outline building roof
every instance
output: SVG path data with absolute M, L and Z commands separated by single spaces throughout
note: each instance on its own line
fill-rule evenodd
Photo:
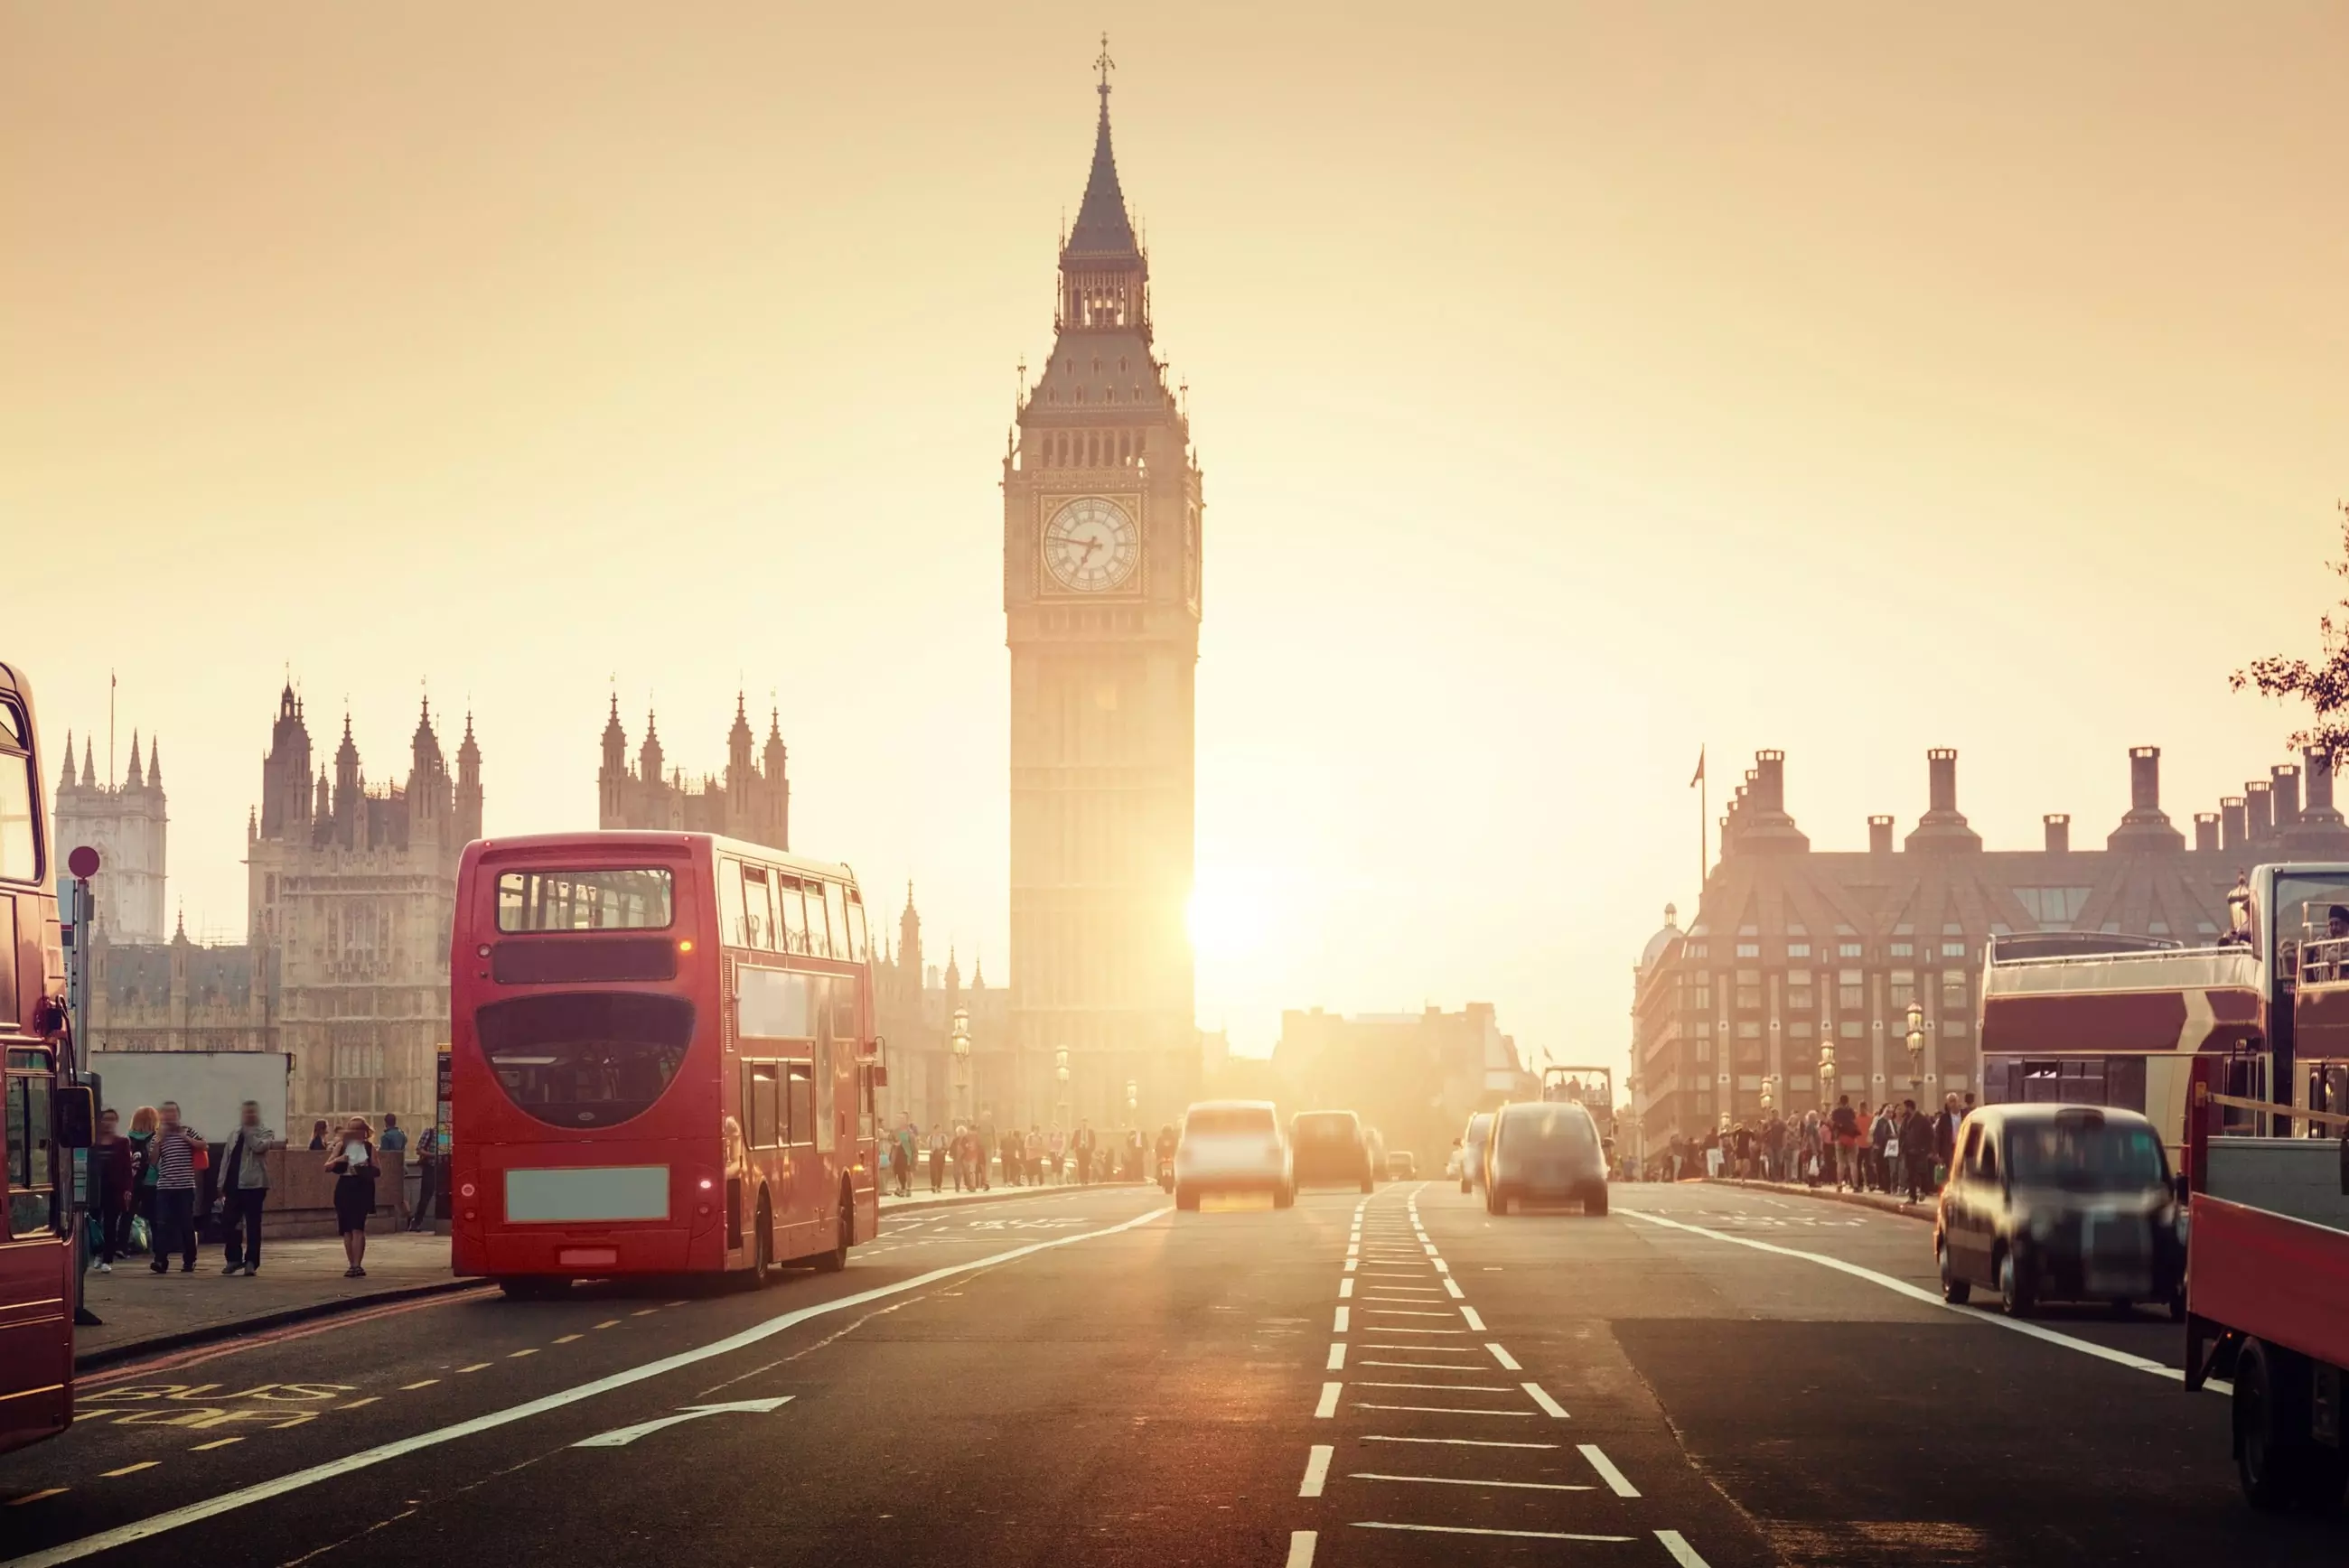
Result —
M 1092 160 L 1075 225 L 1069 236 L 1063 253 L 1070 255 L 1127 258 L 1138 263 L 1141 258 L 1123 193 L 1115 163 L 1108 109 L 1108 87 L 1103 84 Z

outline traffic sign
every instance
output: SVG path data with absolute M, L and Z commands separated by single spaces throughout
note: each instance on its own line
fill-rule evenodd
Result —
M 99 853 L 93 846 L 82 845 L 71 850 L 67 861 L 67 868 L 76 878 L 85 880 L 96 875 L 99 870 L 101 862 Z

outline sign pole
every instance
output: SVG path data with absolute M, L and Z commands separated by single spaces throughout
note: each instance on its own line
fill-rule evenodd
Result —
M 72 877 L 67 979 L 67 1082 L 88 1082 L 88 1006 L 94 902 L 88 880 L 99 871 L 100 858 L 97 850 L 87 845 L 75 848 L 67 859 Z M 86 1215 L 92 1205 L 90 1150 L 74 1150 L 74 1171 L 69 1189 L 67 1216 L 77 1256 L 75 1322 L 78 1326 L 99 1326 L 103 1321 L 86 1305 L 86 1284 L 90 1262 Z

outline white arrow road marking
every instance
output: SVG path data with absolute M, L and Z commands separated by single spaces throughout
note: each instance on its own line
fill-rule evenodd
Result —
M 684 1407 L 680 1413 L 605 1432 L 574 1443 L 573 1448 L 615 1448 L 626 1446 L 640 1438 L 672 1426 L 721 1413 L 770 1413 L 790 1400 L 792 1396 Z

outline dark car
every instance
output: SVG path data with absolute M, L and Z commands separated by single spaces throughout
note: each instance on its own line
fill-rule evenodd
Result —
M 1364 1193 L 1372 1191 L 1374 1171 L 1373 1154 L 1358 1115 L 1350 1110 L 1301 1112 L 1291 1118 L 1290 1135 L 1295 1184 L 1300 1188 L 1313 1183 L 1355 1185 Z
M 1609 1207 L 1608 1177 L 1599 1129 L 1584 1105 L 1568 1102 L 1535 1102 L 1506 1105 L 1495 1114 L 1488 1148 L 1485 1189 L 1488 1212 L 1507 1214 L 1521 1207 L 1580 1202 L 1586 1215 L 1605 1215 Z
M 2182 1316 L 2185 1239 L 2183 1216 L 2160 1136 L 2143 1115 L 2114 1108 L 2044 1104 L 2005 1104 L 1978 1109 L 1961 1125 L 1952 1171 L 1940 1196 L 1933 1239 L 1945 1300 L 1962 1305 L 1976 1285 L 1999 1290 L 2008 1315 L 2025 1316 L 2044 1301 L 2098 1301 L 2124 1312 L 2138 1302 L 2157 1302 Z

